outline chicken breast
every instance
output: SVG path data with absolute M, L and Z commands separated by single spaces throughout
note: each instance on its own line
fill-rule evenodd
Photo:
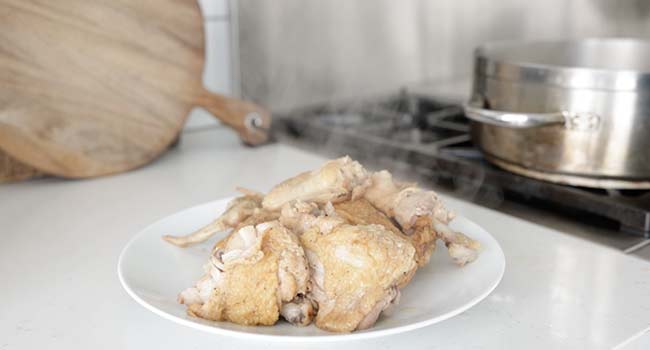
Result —
M 309 267 L 303 250 L 297 237 L 277 221 L 255 225 L 244 226 L 234 231 L 226 238 L 217 244 L 205 269 L 206 273 L 194 286 L 182 292 L 179 296 L 179 302 L 187 305 L 189 315 L 216 321 L 227 321 L 243 325 L 271 325 L 276 323 L 282 313 L 288 321 L 300 325 L 310 324 L 314 311 L 311 302 L 305 298 L 309 277 Z
M 316 227 L 308 230 L 300 237 L 312 270 L 310 298 L 317 303 L 318 309 L 315 322 L 318 327 L 329 331 L 344 332 L 368 328 L 374 324 L 382 311 L 388 307 L 399 295 L 398 288 L 411 278 L 417 267 L 414 248 L 406 239 L 380 225 L 354 225 L 344 224 L 336 227 L 329 233 L 323 233 Z

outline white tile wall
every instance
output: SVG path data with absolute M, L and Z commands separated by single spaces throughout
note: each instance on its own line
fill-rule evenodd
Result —
M 199 4 L 202 10 L 204 17 L 211 19 L 215 17 L 227 17 L 229 13 L 228 4 L 228 0 L 198 0 Z
M 232 56 L 231 43 L 231 36 L 228 0 L 199 0 L 205 22 L 204 26 L 206 35 L 205 52 L 206 57 L 203 75 L 203 82 L 205 87 L 211 91 L 227 95 L 231 95 L 233 90 L 233 66 L 231 60 Z M 218 124 L 218 121 L 208 113 L 200 108 L 196 108 L 190 114 L 185 129 L 189 130 Z
M 232 79 L 230 37 L 230 21 L 219 20 L 217 21 L 207 21 L 205 24 L 207 41 L 205 46 L 206 56 L 203 79 L 205 87 L 209 90 L 217 93 L 230 94 L 232 91 Z

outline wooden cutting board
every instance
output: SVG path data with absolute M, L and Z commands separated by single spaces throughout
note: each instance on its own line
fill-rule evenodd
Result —
M 204 59 L 203 19 L 196 0 L 2 0 L 0 7 L 0 150 L 16 160 L 46 173 L 71 178 L 92 177 L 129 170 L 149 162 L 161 154 L 177 136 L 190 110 L 197 106 L 203 107 L 237 131 L 245 142 L 253 144 L 265 141 L 270 121 L 269 113 L 254 104 L 229 98 L 205 91 L 201 81 Z

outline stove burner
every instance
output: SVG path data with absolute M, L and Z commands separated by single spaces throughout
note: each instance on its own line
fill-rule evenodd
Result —
M 469 133 L 469 122 L 459 105 L 403 92 L 398 95 L 383 99 L 370 100 L 359 103 L 344 103 L 313 106 L 297 110 L 280 117 L 275 125 L 275 135 L 339 155 L 348 154 L 357 159 L 393 170 L 406 167 L 428 181 L 438 184 L 448 183 L 457 188 L 461 186 L 475 192 L 486 190 L 519 200 L 552 205 L 616 221 L 622 231 L 650 237 L 650 190 L 631 190 L 611 191 L 579 187 L 565 186 L 511 173 L 490 164 L 472 143 Z

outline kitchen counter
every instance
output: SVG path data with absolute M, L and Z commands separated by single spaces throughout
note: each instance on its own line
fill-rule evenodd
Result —
M 0 349 L 76 348 L 142 348 L 175 349 L 226 348 L 303 349 L 306 345 L 244 341 L 205 333 L 181 326 L 161 318 L 141 307 L 122 290 L 116 274 L 117 259 L 122 248 L 133 235 L 150 223 L 184 208 L 234 194 L 235 186 L 240 185 L 264 191 L 279 181 L 298 172 L 318 166 L 325 158 L 282 144 L 274 144 L 259 148 L 243 148 L 230 130 L 217 128 L 185 132 L 179 145 L 153 164 L 125 174 L 84 181 L 45 179 L 0 186 L 0 230 L 3 240 L 0 250 L 0 268 L 2 307 L 0 314 Z M 628 349 L 641 349 L 650 342 L 650 263 L 619 250 L 444 195 L 449 206 L 482 226 L 500 242 L 508 261 L 503 281 L 490 296 L 473 308 L 449 320 L 411 332 L 375 339 L 336 344 L 339 349 L 429 349 L 576 348 L 607 349 L 619 346 Z M 333 345 L 324 344 L 315 348 L 327 348 Z

